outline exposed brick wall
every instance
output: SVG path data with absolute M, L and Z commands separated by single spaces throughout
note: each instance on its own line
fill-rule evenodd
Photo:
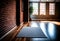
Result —
M 23 8 L 22 0 L 20 0 L 20 23 L 24 22 L 23 21 L 23 10 L 22 12 Z
M 0 38 L 9 31 L 13 28 L 14 28 L 15 25 L 16 27 L 16 4 L 15 0 L 2 0 L 4 1 L 1 0 L 0 3 Z
M 23 23 L 23 12 L 20 12 L 20 23 Z

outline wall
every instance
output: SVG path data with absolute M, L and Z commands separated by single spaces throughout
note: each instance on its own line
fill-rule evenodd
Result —
M 57 20 L 58 18 L 60 22 L 60 2 L 56 2 L 56 10 Z
M 16 26 L 16 4 L 15 0 L 0 0 L 0 38 L 8 32 L 13 28 Z
M 56 2 L 60 2 L 60 0 L 56 0 Z
M 23 4 L 22 0 L 20 0 L 20 23 L 23 23 Z
M 24 22 L 28 22 L 28 0 L 23 0 L 23 20 Z

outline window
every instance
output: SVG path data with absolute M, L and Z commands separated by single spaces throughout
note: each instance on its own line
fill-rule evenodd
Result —
M 55 4 L 53 3 L 49 3 L 49 15 L 55 15 Z
M 46 3 L 40 3 L 40 15 L 46 15 Z
M 33 3 L 33 11 L 32 15 L 38 15 L 38 3 Z
M 56 0 L 30 0 L 30 4 L 32 5 L 29 5 L 33 7 L 33 11 L 32 15 L 48 15 L 49 14 L 50 15 L 55 15 L 55 5 L 54 1 Z M 46 12 L 47 10 L 47 8 L 49 8 L 48 11 L 49 11 L 48 14 Z M 48 3 L 47 4 L 47 2 L 48 2 Z M 49 6 L 48 7 L 48 5 L 49 5 Z

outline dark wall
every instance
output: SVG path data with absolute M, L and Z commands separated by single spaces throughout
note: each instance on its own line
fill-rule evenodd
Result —
M 20 24 L 20 0 L 16 0 L 16 23 L 18 27 Z
M 56 2 L 56 11 L 57 19 L 60 19 L 60 2 Z
M 26 22 L 28 21 L 28 0 L 23 0 L 23 21 Z
M 56 2 L 60 2 L 60 0 L 56 0 Z
M 0 38 L 9 31 L 16 26 L 16 4 L 15 0 L 0 0 Z

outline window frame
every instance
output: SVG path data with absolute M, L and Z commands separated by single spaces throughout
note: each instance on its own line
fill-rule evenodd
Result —
M 36 1 L 37 2 L 33 1 L 29 1 L 29 3 L 38 3 L 38 15 L 40 15 L 41 17 L 42 15 L 41 15 L 40 14 L 40 10 L 39 6 L 40 8 L 40 3 L 45 3 L 47 5 L 47 3 L 49 4 L 50 3 L 54 3 L 55 5 L 55 0 L 52 2 L 48 2 L 49 1 L 45 2 L 41 2 L 43 1 L 38 2 Z M 48 9 L 48 16 L 49 14 L 50 16 L 49 11 Z M 46 15 L 43 15 L 43 16 L 46 16 L 47 14 L 47 12 L 46 13 Z M 47 8 L 47 6 L 46 7 L 46 11 L 47 11 Z M 49 5 L 48 7 L 49 9 Z M 54 11 L 54 13 L 55 13 L 55 12 Z

